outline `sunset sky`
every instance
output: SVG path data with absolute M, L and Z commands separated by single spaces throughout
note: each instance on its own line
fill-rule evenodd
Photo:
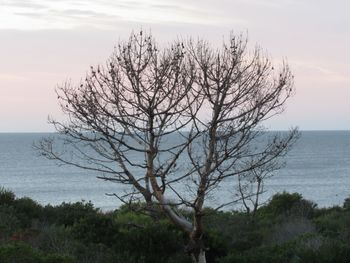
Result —
M 47 123 L 47 115 L 62 118 L 54 91 L 55 87 L 68 80 L 78 83 L 91 65 L 103 64 L 112 52 L 119 39 L 125 39 L 133 29 L 137 31 L 141 28 L 152 33 L 160 43 L 166 43 L 178 38 L 190 36 L 204 38 L 216 45 L 232 31 L 238 33 L 247 32 L 250 46 L 257 44 L 267 51 L 277 65 L 283 59 L 287 59 L 295 76 L 296 95 L 287 103 L 287 108 L 284 114 L 276 118 L 267 125 L 272 129 L 287 129 L 292 126 L 298 126 L 302 130 L 350 130 L 350 2 L 346 0 L 202 0 L 134 0 L 130 1 L 112 0 L 0 0 L 0 132 L 31 132 L 54 131 Z

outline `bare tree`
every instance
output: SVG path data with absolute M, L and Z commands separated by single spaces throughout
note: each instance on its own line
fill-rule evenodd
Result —
M 100 173 L 99 178 L 125 185 L 125 193 L 114 193 L 123 202 L 130 203 L 140 200 L 145 202 L 147 210 L 154 216 L 158 211 L 155 206 L 189 237 L 187 252 L 191 254 L 194 262 L 206 262 L 203 240 L 203 210 L 206 199 L 215 194 L 222 183 L 230 182 L 230 178 L 267 166 L 273 163 L 286 153 L 296 137 L 297 131 L 293 130 L 285 137 L 274 136 L 270 141 L 258 140 L 263 130 L 260 126 L 263 121 L 281 112 L 286 99 L 293 93 L 293 78 L 286 63 L 276 74 L 268 58 L 257 47 L 251 54 L 247 51 L 245 38 L 232 36 L 220 49 L 215 50 L 203 41 L 174 42 L 170 47 L 159 49 L 152 37 L 141 33 L 131 35 L 128 41 L 120 43 L 105 67 L 92 68 L 85 80 L 78 87 L 68 83 L 56 89 L 62 110 L 69 117 L 67 122 L 50 121 L 63 136 L 47 138 L 36 144 L 42 154 L 51 159 Z M 193 218 L 187 218 L 180 213 L 179 206 L 190 208 Z M 221 203 L 220 208 L 227 204 Z
M 265 182 L 268 178 L 272 177 L 274 172 L 275 172 L 282 168 L 285 163 L 277 158 L 269 162 L 264 165 L 254 168 L 244 173 L 238 174 L 237 179 L 237 186 L 234 192 L 235 200 L 239 201 L 241 202 L 246 213 L 254 216 L 260 206 L 264 205 L 267 201 L 261 202 L 261 195 L 266 192 L 264 188 Z M 287 153 L 286 149 L 284 153 Z

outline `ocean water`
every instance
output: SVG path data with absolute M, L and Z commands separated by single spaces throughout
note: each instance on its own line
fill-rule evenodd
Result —
M 39 133 L 0 133 L 0 186 L 12 190 L 18 197 L 27 196 L 43 204 L 59 204 L 63 202 L 72 202 L 84 200 L 91 200 L 95 206 L 105 210 L 116 209 L 120 204 L 117 198 L 105 195 L 109 193 L 119 193 L 123 191 L 123 186 L 95 178 L 99 174 L 68 166 L 61 166 L 54 161 L 48 160 L 38 155 L 37 151 L 32 147 L 33 143 L 51 134 Z M 286 166 L 275 172 L 273 177 L 266 179 L 263 200 L 267 199 L 277 192 L 285 191 L 301 193 L 307 199 L 314 201 L 320 207 L 324 207 L 342 204 L 345 198 L 349 197 L 350 193 L 350 131 L 303 131 L 299 140 L 285 158 Z M 206 204 L 214 206 L 219 203 L 229 201 L 233 194 L 233 187 L 226 184 L 220 197 L 214 198 Z

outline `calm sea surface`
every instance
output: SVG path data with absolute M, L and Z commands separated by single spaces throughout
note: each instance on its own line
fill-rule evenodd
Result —
M 96 179 L 96 174 L 68 166 L 59 166 L 54 162 L 39 156 L 32 146 L 33 142 L 50 134 L 40 133 L 33 134 L 29 133 L 0 133 L 0 186 L 10 189 L 18 196 L 28 196 L 43 204 L 59 204 L 63 202 L 71 202 L 85 200 L 91 200 L 96 206 L 105 210 L 117 208 L 120 204 L 116 198 L 107 196 L 105 194 L 123 191 L 119 185 Z M 265 187 L 266 192 L 265 199 L 277 192 L 285 191 L 301 193 L 307 199 L 314 201 L 321 207 L 325 206 L 340 205 L 350 194 L 350 131 L 303 131 L 300 139 L 286 158 L 286 166 L 280 170 L 271 178 L 267 179 Z M 228 194 L 213 201 L 219 203 L 224 200 L 229 200 L 230 195 Z

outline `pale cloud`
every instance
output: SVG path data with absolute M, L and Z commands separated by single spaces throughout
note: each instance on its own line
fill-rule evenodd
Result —
M 345 30 L 345 26 L 349 20 L 347 12 L 349 5 L 346 1 L 339 0 L 335 3 L 330 1 L 321 0 L 221 0 L 215 3 L 211 0 L 135 0 L 131 1 L 123 0 L 78 0 L 72 1 L 58 0 L 2 0 L 0 14 L 0 29 L 23 29 L 27 30 L 67 28 L 90 27 L 110 29 L 119 22 L 129 22 L 159 24 L 179 24 L 216 25 L 229 27 L 262 28 L 274 28 L 279 26 L 288 31 L 290 24 L 312 24 L 320 22 L 324 28 L 334 23 Z M 312 19 L 314 15 L 318 16 L 317 20 Z
M 301 0 L 297 1 L 299 0 L 237 0 L 234 2 L 237 2 L 247 4 L 251 6 L 256 6 L 272 8 L 277 8 L 279 7 L 289 5 L 287 6 L 298 4 L 303 2 Z
M 27 78 L 20 75 L 13 74 L 1 73 L 0 74 L 0 83 L 14 81 L 24 81 L 28 80 Z M 0 89 L 1 91 L 1 86 Z
M 305 61 L 295 60 L 290 62 L 291 64 L 298 72 L 303 73 L 304 78 L 310 79 L 314 81 L 314 83 L 323 82 L 327 81 L 328 82 L 332 82 L 340 84 L 342 83 L 350 85 L 350 77 L 349 72 L 346 73 L 341 70 L 337 70 L 336 68 L 344 69 L 345 65 L 328 65 L 328 67 L 320 64 L 320 63 L 309 61 Z
M 215 8 L 212 9 L 204 8 L 195 4 L 181 1 L 179 3 L 171 0 L 166 1 L 154 0 L 120 1 L 108 1 L 104 0 L 90 1 L 57 1 L 49 0 L 42 4 L 34 0 L 29 0 L 26 2 L 16 0 L 15 2 L 5 1 L 0 11 L 0 28 L 5 29 L 38 30 L 36 29 L 69 29 L 86 26 L 107 29 L 116 25 L 116 23 L 125 21 L 143 23 L 159 24 L 164 23 L 183 23 L 208 25 L 228 23 L 227 18 L 221 17 L 219 11 L 215 16 Z
M 12 7 L 19 8 L 24 9 L 22 8 L 33 9 L 46 9 L 47 7 L 47 5 L 41 4 L 34 1 L 29 1 L 11 0 L 3 0 L 1 4 L 2 7 Z

